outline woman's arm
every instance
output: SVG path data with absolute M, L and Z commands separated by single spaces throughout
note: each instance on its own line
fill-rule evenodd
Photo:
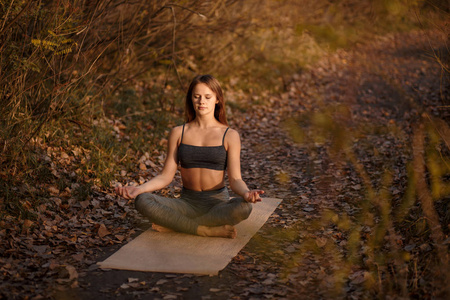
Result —
M 116 187 L 115 190 L 117 194 L 127 199 L 131 199 L 134 198 L 140 194 L 148 192 L 152 192 L 165 187 L 171 183 L 174 177 L 177 170 L 177 153 L 178 141 L 181 135 L 181 127 L 179 126 L 172 130 L 169 136 L 168 145 L 167 156 L 164 167 L 161 173 L 155 177 L 143 184 L 139 186 L 134 186 Z
M 240 157 L 241 147 L 241 143 L 239 135 L 237 131 L 230 129 L 226 136 L 226 141 L 228 156 L 228 162 L 227 166 L 228 170 L 228 177 L 232 191 L 244 198 L 248 202 L 254 203 L 261 200 L 260 195 L 265 192 L 261 190 L 249 190 L 246 184 L 243 180 L 241 174 Z

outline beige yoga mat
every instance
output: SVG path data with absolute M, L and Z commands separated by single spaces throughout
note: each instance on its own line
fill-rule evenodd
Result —
M 116 269 L 142 271 L 174 273 L 185 273 L 207 275 L 217 275 L 220 270 L 224 269 L 231 260 L 247 243 L 251 238 L 263 225 L 282 200 L 275 198 L 262 198 L 261 202 L 254 204 L 252 212 L 248 219 L 236 225 L 238 235 L 235 239 L 204 237 L 174 232 L 166 233 L 157 232 L 151 229 L 146 231 L 120 249 L 104 261 L 98 263 L 103 269 Z

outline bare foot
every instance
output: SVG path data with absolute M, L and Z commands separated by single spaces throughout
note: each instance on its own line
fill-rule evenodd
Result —
M 236 238 L 237 234 L 237 232 L 234 226 L 228 225 L 219 226 L 215 227 L 209 227 L 200 225 L 197 229 L 197 234 L 201 236 L 216 237 L 232 238 L 232 239 Z
M 174 230 L 155 224 L 152 224 L 152 229 L 159 232 L 174 232 Z

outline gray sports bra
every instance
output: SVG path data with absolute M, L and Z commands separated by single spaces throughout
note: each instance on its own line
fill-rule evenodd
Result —
M 222 145 L 218 146 L 196 146 L 184 144 L 182 143 L 184 132 L 185 123 L 183 127 L 182 135 L 180 144 L 178 148 L 178 159 L 181 165 L 181 167 L 189 169 L 190 168 L 203 168 L 217 170 L 225 170 L 227 165 L 227 151 L 225 150 L 224 143 L 225 136 L 229 128 L 227 128 L 223 136 Z

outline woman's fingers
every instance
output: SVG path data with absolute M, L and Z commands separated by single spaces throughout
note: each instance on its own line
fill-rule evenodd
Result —
M 130 193 L 128 187 L 129 186 L 122 187 L 124 186 L 118 186 L 114 188 L 116 193 L 117 194 L 122 197 L 127 199 L 131 199 Z
M 132 188 L 128 186 L 124 188 L 124 198 L 129 199 L 131 199 L 132 198 L 130 194 L 130 188 Z
M 257 192 L 254 194 L 255 203 L 256 202 L 262 201 L 261 200 L 261 199 L 259 195 L 261 194 Z
M 261 199 L 259 195 L 264 193 L 264 191 L 262 190 L 252 190 L 248 192 L 247 201 L 253 203 L 255 203 L 261 201 Z
M 264 191 L 262 190 L 255 190 L 253 194 L 254 196 L 255 201 L 261 201 L 260 195 L 264 193 Z

